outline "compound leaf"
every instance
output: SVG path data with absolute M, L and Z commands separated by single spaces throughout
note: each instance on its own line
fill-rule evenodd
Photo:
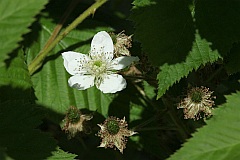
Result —
M 193 134 L 193 138 L 189 139 L 183 146 L 182 148 L 169 158 L 169 160 L 183 160 L 187 159 L 196 160 L 209 160 L 216 159 L 220 160 L 233 159 L 238 159 L 240 156 L 239 148 L 240 150 L 240 138 L 239 134 L 240 130 L 239 125 L 240 127 L 240 112 L 239 108 L 240 98 L 240 92 L 236 92 L 238 93 L 226 96 L 227 102 L 215 110 L 212 118 L 206 121 L 207 125 L 201 128 L 197 132 Z
M 221 57 L 217 51 L 213 51 L 211 50 L 209 42 L 201 38 L 199 34 L 196 34 L 196 38 L 192 48 L 192 50 L 186 58 L 185 62 L 175 64 L 171 65 L 166 64 L 159 68 L 162 70 L 159 73 L 157 77 L 158 81 L 158 94 L 157 98 L 159 98 L 165 93 L 167 89 L 182 78 L 187 76 L 193 69 L 197 70 L 201 65 L 204 65 L 209 62 L 212 63 L 219 59 Z

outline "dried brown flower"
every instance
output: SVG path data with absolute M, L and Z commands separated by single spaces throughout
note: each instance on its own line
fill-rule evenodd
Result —
M 133 135 L 138 133 L 127 129 L 128 124 L 127 123 L 125 120 L 125 116 L 123 119 L 121 119 L 114 117 L 108 117 L 104 122 L 103 124 L 98 124 L 98 126 L 102 129 L 98 132 L 98 136 L 101 137 L 102 141 L 99 147 L 103 147 L 108 148 L 106 147 L 113 148 L 114 148 L 114 146 L 119 149 L 120 152 L 123 153 L 123 149 L 127 148 L 126 147 L 127 139 L 125 138 Z
M 84 132 L 86 131 L 86 127 L 85 122 L 91 120 L 93 118 L 92 115 L 86 115 L 82 114 L 80 110 L 77 107 L 71 106 L 68 110 L 66 115 L 63 121 L 64 121 L 64 125 L 62 129 L 63 130 L 67 133 L 69 134 L 69 138 L 71 138 L 75 136 L 78 132 Z
M 213 91 L 209 91 L 209 88 L 207 88 L 202 86 L 200 87 L 194 87 L 187 91 L 187 96 L 179 103 L 178 108 L 183 108 L 184 116 L 185 119 L 190 119 L 199 120 L 197 119 L 202 118 L 201 116 L 201 112 L 205 113 L 204 114 L 204 117 L 210 117 L 212 114 L 213 107 L 214 103 L 213 99 L 217 98 L 213 96 L 212 95 Z
M 116 57 L 123 56 L 121 55 L 127 56 L 131 56 L 129 51 L 128 48 L 132 47 L 132 43 L 131 45 L 132 39 L 132 35 L 129 36 L 125 35 L 124 31 L 120 32 L 120 33 L 116 35 L 113 33 L 111 33 L 111 36 L 113 40 L 114 44 L 114 52 Z

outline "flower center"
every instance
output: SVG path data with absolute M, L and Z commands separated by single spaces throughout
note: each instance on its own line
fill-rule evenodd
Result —
M 92 64 L 98 67 L 101 67 L 102 63 L 99 59 L 98 61 L 96 61 Z
M 107 131 L 108 129 L 109 134 L 114 135 L 118 133 L 120 129 L 119 126 L 118 122 L 115 120 L 109 120 L 106 125 L 107 127 Z
M 86 69 L 88 74 L 93 75 L 97 78 L 99 79 L 100 78 L 107 73 L 107 71 L 108 63 L 101 59 L 92 59 L 92 60 L 88 62 L 85 66 Z
M 108 70 L 111 66 L 111 64 L 109 60 L 107 59 L 106 58 L 104 53 L 102 53 L 100 54 L 91 56 L 91 60 L 84 64 L 84 68 L 86 69 L 87 73 L 87 74 L 92 75 L 95 77 L 94 81 L 95 85 L 99 87 L 106 75 L 111 74 L 111 72 L 112 71 Z
M 191 100 L 196 103 L 200 103 L 202 100 L 203 93 L 200 91 L 194 91 L 191 96 Z
M 68 114 L 67 113 L 68 117 L 68 118 L 71 124 L 72 122 L 73 124 L 78 122 L 80 119 L 80 115 L 78 110 L 76 109 L 69 109 Z

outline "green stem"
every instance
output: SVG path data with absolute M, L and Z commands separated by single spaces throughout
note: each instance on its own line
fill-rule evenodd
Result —
M 220 73 L 224 68 L 222 65 L 220 68 L 219 68 L 212 74 L 211 75 L 206 81 L 207 82 L 208 82 L 212 81 L 214 77 Z
M 123 74 L 124 78 L 129 79 L 140 79 L 148 81 L 155 81 L 157 80 L 153 78 L 149 78 L 144 76 L 134 76 L 124 75 Z
M 132 128 L 133 131 L 137 131 L 142 130 L 139 128 L 141 128 L 156 120 L 157 119 L 157 115 L 156 115 L 152 117 L 140 124 Z
M 77 138 L 76 136 L 77 139 L 82 145 L 85 151 L 88 151 L 88 148 L 86 144 L 82 138 L 78 136 Z
M 29 65 L 28 68 L 30 75 L 31 75 L 41 67 L 44 60 L 47 55 L 59 42 L 61 40 L 72 30 L 85 19 L 90 15 L 95 13 L 96 9 L 97 9 L 104 4 L 108 0 L 98 0 L 91 6 L 86 10 L 77 18 L 61 33 L 59 35 L 48 47 L 43 49 L 42 52 L 39 53 Z
M 167 131 L 165 130 L 170 130 L 174 131 L 177 130 L 173 128 L 171 129 L 172 128 L 162 127 L 148 127 L 144 128 L 140 128 L 137 130 L 138 132 L 141 131 L 152 131 L 163 130 Z
M 72 0 L 70 4 L 63 15 L 54 29 L 51 35 L 45 45 L 41 50 L 39 53 L 43 52 L 43 51 L 49 47 L 59 33 L 62 28 L 63 25 L 67 19 L 70 14 L 79 2 L 81 0 Z
M 138 91 L 142 96 L 143 99 L 151 105 L 154 109 L 158 110 L 158 106 L 147 96 L 142 88 L 137 85 L 138 84 L 133 83 L 133 84 Z

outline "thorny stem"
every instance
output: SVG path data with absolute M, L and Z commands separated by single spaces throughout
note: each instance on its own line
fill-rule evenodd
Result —
M 160 113 L 159 111 L 157 114 L 146 121 L 142 123 L 137 126 L 136 126 L 132 129 L 135 131 L 137 130 L 138 131 L 142 130 L 141 131 L 145 129 L 141 128 L 147 125 L 158 118 L 159 116 L 160 118 L 162 114 L 165 114 L 166 110 L 167 112 L 166 108 Z M 150 99 L 141 88 L 142 87 L 137 86 L 139 85 L 134 84 L 134 85 L 139 92 L 142 96 L 146 102 L 148 102 L 151 106 L 157 110 L 158 110 L 158 106 L 156 106 L 156 104 L 150 100 Z
M 176 126 L 180 134 L 182 141 L 184 141 L 189 137 L 189 133 L 186 127 L 183 123 L 178 117 L 175 110 L 173 109 L 173 105 L 169 100 L 167 97 L 162 97 L 162 100 L 165 105 L 166 105 L 169 110 L 168 109 L 168 113 L 173 122 Z
M 44 60 L 47 55 L 57 44 L 60 40 L 61 40 L 72 30 L 85 19 L 90 15 L 95 13 L 96 9 L 97 9 L 104 4 L 108 0 L 97 0 L 96 2 L 81 14 L 80 13 L 79 17 L 74 20 L 63 32 L 58 35 L 56 39 L 54 39 L 50 45 L 42 50 L 29 65 L 28 68 L 30 75 L 31 75 L 41 67 Z
M 62 28 L 63 24 L 64 24 L 70 14 L 76 6 L 80 1 L 81 0 L 72 0 L 70 4 L 63 15 L 59 21 L 57 25 L 54 29 L 51 35 L 45 45 L 39 53 L 40 53 L 47 49 L 49 46 L 59 33 Z
M 151 131 L 164 130 L 177 130 L 173 128 L 159 127 L 148 127 L 144 128 L 141 128 L 136 131 Z

